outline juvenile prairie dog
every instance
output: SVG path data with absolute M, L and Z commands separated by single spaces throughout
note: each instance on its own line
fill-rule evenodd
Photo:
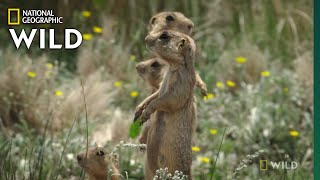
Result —
M 164 76 L 160 89 L 147 98 L 136 108 L 135 115 L 135 121 L 139 116 L 143 122 L 147 121 L 152 113 L 156 112 L 154 123 L 150 128 L 147 141 L 147 163 L 149 168 L 146 172 L 146 179 L 151 179 L 154 175 L 157 169 L 167 167 L 172 174 L 177 170 L 181 171 L 191 179 L 191 172 L 192 154 L 191 150 L 192 132 L 192 126 L 195 120 L 195 114 L 193 90 L 196 83 L 194 65 L 195 51 L 196 47 L 192 38 L 185 34 L 170 30 L 166 30 L 157 33 L 149 34 L 145 40 L 148 48 L 159 57 L 168 63 L 169 67 Z
M 164 30 L 171 30 L 181 32 L 190 36 L 191 36 L 193 29 L 194 25 L 192 21 L 179 12 L 160 12 L 152 17 L 149 22 L 148 26 L 148 30 L 149 34 L 155 33 Z M 201 91 L 201 95 L 206 96 L 207 94 L 207 89 L 206 85 L 201 78 L 197 72 L 196 74 L 196 85 Z
M 168 66 L 168 65 L 164 63 L 165 62 L 158 58 L 155 58 L 141 62 L 136 65 L 136 68 L 138 73 L 142 78 L 150 86 L 152 93 L 156 92 L 159 88 L 166 70 L 167 70 Z M 138 140 L 140 144 L 146 144 L 149 130 L 154 120 L 153 119 L 155 118 L 155 114 L 152 114 L 149 121 L 148 121 L 144 124 L 142 129 L 141 134 Z
M 168 65 L 163 61 L 159 58 L 155 58 L 151 59 L 140 62 L 136 65 L 136 69 L 139 75 L 143 80 L 147 82 L 147 83 L 151 88 L 152 93 L 156 92 L 158 90 L 163 79 L 163 77 L 165 73 L 168 68 Z
M 87 154 L 87 158 L 86 155 L 86 151 L 82 152 L 81 153 L 77 155 L 77 159 L 78 163 L 86 172 L 89 176 L 89 180 L 100 180 L 104 179 L 105 180 L 110 178 L 110 180 L 121 180 L 120 176 L 119 167 L 118 163 L 114 163 L 113 161 L 113 157 L 111 157 L 111 155 L 106 154 L 106 153 L 103 148 L 99 147 L 94 147 L 96 148 L 89 148 Z M 109 177 L 108 172 L 109 171 L 108 167 L 112 169 L 112 173 Z

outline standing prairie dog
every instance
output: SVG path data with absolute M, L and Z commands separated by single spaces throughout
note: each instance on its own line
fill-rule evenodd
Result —
M 137 64 L 136 67 L 138 73 L 142 78 L 150 86 L 152 93 L 156 92 L 159 88 L 162 81 L 165 73 L 168 68 L 168 65 L 164 63 L 164 61 L 158 58 L 152 58 L 154 59 L 146 60 Z M 143 126 L 143 128 L 140 136 L 138 140 L 140 144 L 146 144 L 149 130 L 154 118 L 154 114 L 152 114 L 149 121 L 146 122 Z M 195 132 L 196 128 L 196 124 L 193 124 L 193 132 Z M 194 107 L 196 110 L 196 103 L 194 103 Z
M 149 169 L 146 172 L 146 179 L 151 179 L 154 175 L 157 169 L 167 167 L 171 175 L 177 170 L 181 171 L 191 179 L 191 172 L 192 154 L 191 150 L 192 132 L 192 126 L 195 120 L 195 114 L 193 90 L 196 83 L 194 65 L 195 51 L 196 47 L 192 38 L 185 34 L 174 31 L 166 30 L 157 33 L 149 34 L 146 38 L 147 47 L 160 58 L 168 63 L 169 67 L 165 74 L 164 78 L 159 90 L 154 93 L 143 101 L 136 109 L 135 114 L 135 120 L 141 116 L 142 123 L 147 121 L 152 113 L 156 112 L 154 123 L 150 128 L 147 141 L 147 164 Z
M 149 34 L 151 34 L 164 30 L 171 30 L 180 32 L 186 34 L 190 36 L 192 32 L 194 25 L 192 21 L 179 12 L 160 12 L 152 17 L 149 22 L 148 26 L 148 30 Z M 207 89 L 206 85 L 201 78 L 197 72 L 196 74 L 196 85 L 201 91 L 201 95 L 206 96 L 207 94 Z
M 192 33 L 192 29 L 194 25 L 192 21 L 179 12 L 160 12 L 155 15 L 150 19 L 148 27 L 149 34 L 165 30 L 171 30 L 181 32 L 189 35 Z
M 136 69 L 138 73 L 144 81 L 146 81 L 149 86 L 151 87 L 152 91 L 152 93 L 156 92 L 158 90 L 163 79 L 163 77 L 168 67 L 168 65 L 163 61 L 159 58 L 155 58 L 151 59 L 140 62 L 136 65 Z
M 118 163 L 114 163 L 113 161 L 113 157 L 110 156 L 112 155 L 107 155 L 103 148 L 99 147 L 94 147 L 96 148 L 89 148 L 87 154 L 87 158 L 86 155 L 86 151 L 82 152 L 81 153 L 77 155 L 77 159 L 78 163 L 86 172 L 89 176 L 89 180 L 99 180 L 103 179 L 105 180 L 110 178 L 110 180 L 121 180 L 120 176 L 119 167 Z M 108 177 L 108 165 L 112 170 L 112 174 Z
M 163 79 L 164 74 L 168 67 L 162 60 L 158 58 L 148 60 L 144 61 L 137 64 L 136 67 L 138 73 L 147 83 L 150 87 L 153 94 L 154 93 L 158 90 Z M 149 130 L 154 120 L 153 119 L 155 118 L 155 114 L 152 114 L 149 121 L 146 122 L 143 127 L 138 141 L 139 141 L 140 144 L 146 144 Z

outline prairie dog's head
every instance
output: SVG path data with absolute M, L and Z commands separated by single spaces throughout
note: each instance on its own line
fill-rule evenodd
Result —
M 170 30 L 166 30 L 152 34 L 149 34 L 145 39 L 147 48 L 151 50 L 151 51 L 170 64 L 180 64 L 191 63 L 189 62 L 185 62 L 186 60 L 191 62 L 194 58 L 195 51 L 196 47 L 194 42 L 192 38 L 185 34 L 178 32 Z
M 152 17 L 149 22 L 148 28 L 148 32 L 151 33 L 160 32 L 158 31 L 167 30 L 172 30 L 184 33 L 189 35 L 192 33 L 193 27 L 194 25 L 192 21 L 179 12 L 160 12 Z
M 92 148 L 88 149 L 87 156 L 86 158 L 86 151 L 82 152 L 81 153 L 77 155 L 77 159 L 78 163 L 88 174 L 93 176 L 100 177 L 106 176 L 109 159 L 107 158 L 109 158 L 104 149 L 100 147 L 94 147 L 96 148 Z
M 138 73 L 144 80 L 148 82 L 151 87 L 157 89 L 159 88 L 161 81 L 162 83 L 163 76 L 167 67 L 167 66 L 164 61 L 158 58 L 155 58 L 153 59 L 148 60 L 138 63 L 136 66 Z

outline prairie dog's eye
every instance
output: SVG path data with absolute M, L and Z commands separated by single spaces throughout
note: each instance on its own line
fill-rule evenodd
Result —
M 168 32 L 164 31 L 166 32 L 163 32 L 159 38 L 159 39 L 164 40 L 170 39 L 169 38 Z
M 151 66 L 151 67 L 155 68 L 160 66 L 160 64 L 156 61 L 152 63 Z
M 187 27 L 190 31 L 191 30 L 193 26 L 192 25 L 188 25 Z
M 166 17 L 166 21 L 174 21 L 174 20 L 173 16 L 169 15 Z
M 98 156 L 104 156 L 105 153 L 101 150 L 98 150 L 96 154 Z

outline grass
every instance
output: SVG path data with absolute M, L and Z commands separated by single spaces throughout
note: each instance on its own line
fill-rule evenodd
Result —
M 196 69 L 207 85 L 211 96 L 204 100 L 196 89 L 198 126 L 194 144 L 192 172 L 194 179 L 312 179 L 313 161 L 313 50 L 313 26 L 312 21 L 313 3 L 305 0 L 292 1 L 288 0 L 262 1 L 238 0 L 238 4 L 230 0 L 205 0 L 197 1 L 185 0 L 180 2 L 156 1 L 107 1 L 99 0 L 87 6 L 88 10 L 95 13 L 90 18 L 82 17 L 80 9 L 73 11 L 70 23 L 84 33 L 92 34 L 91 40 L 84 40 L 82 46 L 75 51 L 65 52 L 40 51 L 36 48 L 16 51 L 10 45 L 0 44 L 0 160 L 0 179 L 84 179 L 84 174 L 76 161 L 76 154 L 98 142 L 110 152 L 122 144 L 135 144 L 138 140 L 129 138 L 129 129 L 135 108 L 149 93 L 148 89 L 136 72 L 135 64 L 150 57 L 143 40 L 146 35 L 146 24 L 153 13 L 164 10 L 177 10 L 182 12 L 195 23 L 194 36 L 199 52 L 196 63 Z M 143 179 L 144 153 L 126 147 L 117 149 L 123 179 Z M 259 170 L 259 161 L 263 159 L 276 162 L 280 161 L 299 162 L 296 170 L 271 169 L 264 171 Z M 0 29 L 1 42 L 11 42 L 5 35 L 5 29 Z M 91 31 L 93 26 L 100 26 L 103 30 L 102 34 Z M 168 176 L 167 172 L 163 168 L 158 175 Z M 175 177 L 184 178 L 179 172 Z M 239 62 L 239 57 L 246 59 Z

